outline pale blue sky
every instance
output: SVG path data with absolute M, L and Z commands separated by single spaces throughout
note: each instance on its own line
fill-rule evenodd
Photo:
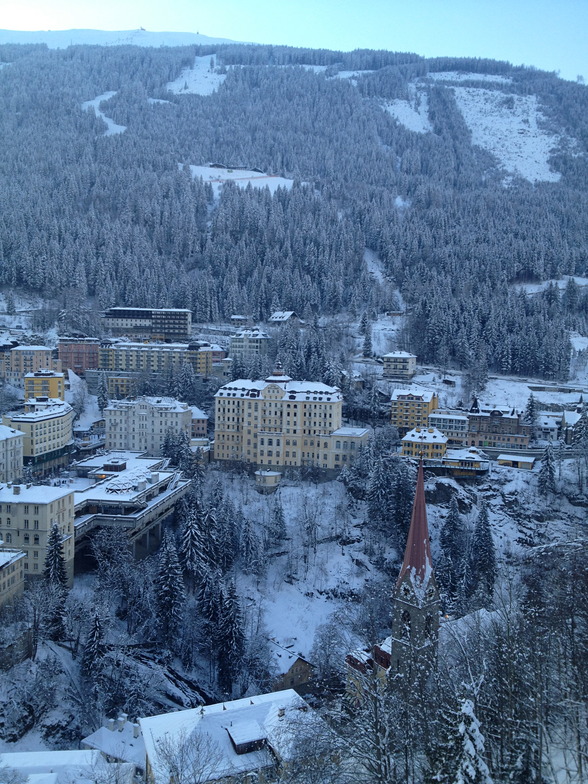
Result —
M 425 56 L 449 55 L 490 57 L 557 71 L 565 78 L 574 79 L 580 73 L 588 80 L 588 0 L 105 0 L 3 0 L 0 27 L 4 29 L 29 30 L 86 28 L 108 30 L 126 30 L 141 27 L 153 31 L 194 32 L 242 41 L 347 50 L 365 48 L 416 52 Z

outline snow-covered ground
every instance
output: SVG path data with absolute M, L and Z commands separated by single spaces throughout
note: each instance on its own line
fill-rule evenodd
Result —
M 352 81 L 363 75 L 369 74 L 374 72 L 371 70 L 364 70 L 362 71 L 340 71 L 332 78 L 347 79 Z
M 222 74 L 217 71 L 217 66 L 216 55 L 206 55 L 208 56 L 196 57 L 193 67 L 185 69 L 181 72 L 180 76 L 173 81 L 169 82 L 166 87 L 168 91 L 178 95 L 193 94 L 208 96 L 214 93 L 222 84 L 226 78 L 226 74 Z
M 532 182 L 542 181 L 555 182 L 561 178 L 561 174 L 552 170 L 547 160 L 560 143 L 560 137 L 549 133 L 541 128 L 542 116 L 536 95 L 523 96 L 470 87 L 453 87 L 456 102 L 472 135 L 472 143 L 485 149 L 496 157 L 503 168 L 511 174 L 522 177 Z
M 165 104 L 172 105 L 172 102 L 163 99 L 149 98 L 147 100 L 148 103 L 153 105 L 158 104 Z
M 494 74 L 486 74 L 469 72 L 451 72 L 446 72 L 428 73 L 427 78 L 437 81 L 462 82 L 465 81 L 477 81 L 508 84 L 512 82 L 512 78 Z
M 410 95 L 410 99 L 406 100 L 398 99 L 384 103 L 383 108 L 409 130 L 419 133 L 426 133 L 432 131 L 432 126 L 429 119 L 428 112 L 428 97 L 426 93 L 423 89 L 419 89 L 415 84 L 409 85 Z
M 218 197 L 223 185 L 228 181 L 234 181 L 239 187 L 246 188 L 250 183 L 252 187 L 259 188 L 268 187 L 273 195 L 278 187 L 284 187 L 290 189 L 293 184 L 293 180 L 284 178 L 277 175 L 272 175 L 248 170 L 234 169 L 227 169 L 205 166 L 190 165 L 190 169 L 192 173 L 193 177 L 201 177 L 205 183 L 207 182 L 211 183 L 215 197 Z
M 546 289 L 552 284 L 562 291 L 566 287 L 569 279 L 573 278 L 578 286 L 581 287 L 588 286 L 588 278 L 565 275 L 558 279 L 550 279 L 535 283 L 518 283 L 514 284 L 514 288 L 525 291 L 526 293 L 531 294 L 537 293 Z
M 116 91 L 109 91 L 91 100 L 82 103 L 81 108 L 86 111 L 90 109 L 94 109 L 96 116 L 101 118 L 106 123 L 107 127 L 105 134 L 107 136 L 123 133 L 126 129 L 126 126 L 118 125 L 110 118 L 103 113 L 100 108 L 101 104 L 107 101 L 115 95 L 116 95 Z

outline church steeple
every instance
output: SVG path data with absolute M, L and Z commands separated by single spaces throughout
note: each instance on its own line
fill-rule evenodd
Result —
M 392 672 L 405 676 L 407 685 L 426 678 L 435 665 L 438 639 L 439 619 L 439 597 L 432 562 L 425 499 L 423 463 L 419 462 L 416 488 L 409 532 L 403 562 L 393 596 L 393 613 L 391 659 Z

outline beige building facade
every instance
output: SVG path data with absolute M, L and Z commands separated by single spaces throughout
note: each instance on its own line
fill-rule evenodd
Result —
M 312 466 L 324 469 L 340 468 L 352 460 L 361 444 L 366 443 L 369 435 L 367 428 L 342 427 L 342 396 L 339 389 L 318 382 L 294 381 L 278 369 L 264 381 L 236 380 L 222 387 L 215 396 L 215 436 L 214 457 L 218 460 L 235 460 L 270 468 Z
M 48 538 L 54 523 L 57 524 L 62 537 L 65 562 L 69 583 L 73 582 L 74 536 L 74 492 L 60 487 L 25 485 L 5 485 L 0 488 L 0 535 L 6 546 L 18 548 L 24 552 L 23 570 L 25 577 L 37 577 L 42 575 L 46 554 Z
M 403 351 L 398 351 L 385 354 L 382 358 L 384 363 L 383 374 L 384 378 L 388 378 L 411 379 L 416 373 L 416 355 Z
M 163 309 L 120 307 L 112 307 L 102 314 L 104 326 L 112 335 L 125 335 L 163 341 L 182 341 L 190 339 L 192 324 L 192 312 L 188 309 Z
M 22 478 L 23 472 L 23 460 L 24 438 L 23 432 L 17 429 L 0 424 L 0 482 L 11 482 L 18 481 Z
M 397 428 L 401 435 L 416 427 L 426 428 L 428 424 L 428 418 L 432 411 L 438 408 L 438 398 L 436 392 L 418 387 L 410 387 L 406 389 L 394 389 L 391 399 L 391 425 Z
M 192 409 L 186 404 L 169 397 L 141 397 L 135 400 L 124 400 L 112 401 L 104 410 L 106 449 L 142 450 L 152 455 L 160 455 L 164 441 L 168 432 L 176 434 L 184 432 L 189 440 L 192 436 Z
M 4 353 L 3 377 L 8 383 L 22 388 L 24 383 L 24 378 L 27 374 L 41 370 L 46 369 L 57 371 L 61 371 L 61 364 L 59 360 L 54 359 L 52 349 L 45 346 L 17 346 Z
M 179 370 L 184 363 L 191 365 L 196 373 L 200 375 L 210 375 L 212 368 L 213 346 L 207 342 L 188 343 L 145 343 L 104 341 L 100 344 L 98 359 L 98 370 L 107 371 L 153 374 L 160 374 L 174 369 Z
M 0 608 L 4 605 L 8 604 L 22 595 L 24 588 L 24 563 L 26 556 L 22 550 L 2 547 L 3 543 L 0 540 Z

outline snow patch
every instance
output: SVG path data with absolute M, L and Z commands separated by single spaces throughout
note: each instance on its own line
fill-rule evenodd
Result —
M 523 291 L 528 294 L 535 294 L 547 289 L 551 284 L 561 290 L 565 289 L 570 279 L 573 278 L 578 286 L 581 287 L 588 286 L 588 278 L 582 277 L 565 275 L 558 279 L 550 279 L 535 283 L 520 283 L 514 284 L 514 288 Z
M 166 89 L 171 92 L 178 95 L 195 94 L 203 96 L 213 95 L 226 79 L 226 74 L 222 74 L 218 72 L 216 55 L 205 55 L 207 56 L 195 57 L 194 67 L 184 69 L 181 73 L 179 77 L 167 84 Z
M 345 79 L 354 80 L 363 75 L 369 74 L 375 72 L 372 70 L 365 70 L 361 71 L 340 71 L 331 78 Z
M 450 71 L 446 72 L 428 73 L 427 78 L 437 81 L 462 82 L 465 81 L 479 81 L 497 83 L 507 84 L 512 82 L 512 78 L 494 74 L 485 74 L 469 72 L 461 72 Z
M 148 103 L 153 105 L 156 104 L 167 104 L 171 105 L 173 103 L 167 100 L 152 98 L 148 98 L 147 101 Z
M 378 255 L 373 250 L 366 248 L 364 251 L 364 262 L 365 262 L 369 272 L 377 281 L 381 283 L 385 282 L 382 263 Z
M 107 136 L 123 133 L 126 129 L 126 126 L 122 126 L 115 123 L 112 119 L 108 117 L 101 111 L 100 106 L 102 103 L 107 101 L 116 95 L 116 91 L 109 91 L 91 100 L 84 102 L 81 106 L 82 110 L 86 111 L 90 109 L 94 109 L 96 116 L 101 118 L 106 123 L 107 127 L 105 134 Z
M 219 197 L 221 189 L 226 182 L 231 181 L 235 182 L 239 187 L 244 188 L 250 185 L 255 188 L 268 187 L 273 195 L 278 187 L 292 188 L 293 180 L 257 171 L 238 169 L 229 169 L 206 166 L 189 165 L 193 177 L 201 177 L 205 183 L 211 183 L 215 198 Z
M 477 88 L 453 87 L 456 102 L 472 135 L 472 143 L 485 149 L 496 157 L 504 169 L 511 174 L 535 182 L 542 181 L 555 182 L 560 180 L 561 174 L 552 170 L 548 162 L 550 156 L 561 140 L 559 136 L 550 134 L 540 128 L 543 117 L 539 109 L 537 95 L 523 96 Z
M 410 96 L 409 100 L 396 99 L 392 101 L 383 104 L 383 108 L 405 127 L 411 131 L 419 133 L 426 133 L 432 131 L 432 126 L 429 119 L 428 112 L 428 97 L 425 91 L 417 88 L 414 84 L 409 85 Z

